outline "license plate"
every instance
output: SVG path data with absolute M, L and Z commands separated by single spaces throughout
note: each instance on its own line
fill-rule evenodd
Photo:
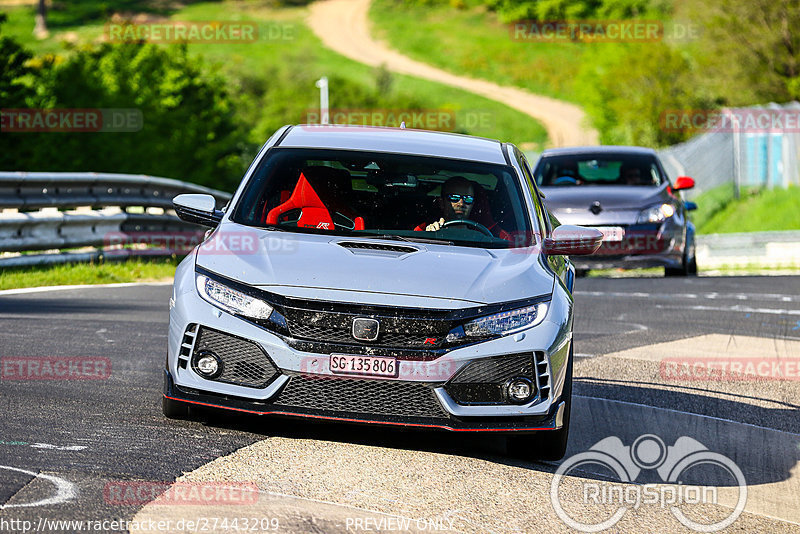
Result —
M 620 227 L 596 227 L 603 235 L 603 241 L 608 242 L 618 242 L 623 240 L 624 236 L 624 228 Z
M 330 357 L 330 372 L 337 374 L 349 374 L 369 376 L 398 377 L 398 367 L 396 358 L 338 354 L 332 354 Z

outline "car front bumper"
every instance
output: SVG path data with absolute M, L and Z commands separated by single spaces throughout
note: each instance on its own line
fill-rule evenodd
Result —
M 636 268 L 662 267 L 675 268 L 682 266 L 684 241 L 682 226 L 670 222 L 659 225 L 650 224 L 646 225 L 623 225 L 625 236 L 621 241 L 604 241 L 600 248 L 592 255 L 571 258 L 577 269 Z
M 556 430 L 562 427 L 565 407 L 562 393 L 572 338 L 572 300 L 557 284 L 545 321 L 520 333 L 435 353 L 406 350 L 394 351 L 398 364 L 398 377 L 392 378 L 335 375 L 329 370 L 330 352 L 313 347 L 222 311 L 200 298 L 195 289 L 193 269 L 179 269 L 176 278 L 174 301 L 170 311 L 169 353 L 165 372 L 164 395 L 173 401 L 246 413 L 461 431 L 518 432 Z M 203 377 L 193 369 L 192 361 L 201 345 L 200 339 L 211 335 L 217 352 L 229 352 L 231 369 L 239 368 L 245 370 L 222 381 Z M 472 391 L 496 390 L 512 376 L 526 373 L 535 385 L 536 395 L 523 405 L 504 402 L 473 402 Z M 252 376 L 253 362 L 263 371 L 262 376 L 249 382 L 240 379 Z M 353 346 L 351 353 L 371 354 L 371 348 Z

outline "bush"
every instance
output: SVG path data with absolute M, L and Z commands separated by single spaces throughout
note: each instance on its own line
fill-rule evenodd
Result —
M 162 48 L 154 45 L 134 44 L 89 46 L 73 50 L 69 54 L 33 58 L 7 37 L 0 39 L 0 94 L 5 108 L 119 108 L 140 110 L 143 121 L 140 131 L 123 133 L 103 132 L 80 132 L 2 133 L 4 146 L 18 149 L 0 151 L 0 170 L 126 172 L 159 175 L 229 189 L 238 184 L 244 165 L 241 154 L 246 149 L 245 134 L 235 123 L 233 107 L 225 79 L 198 59 L 189 57 L 184 46 Z
M 691 132 L 666 131 L 662 126 L 662 114 L 668 110 L 691 109 L 706 109 L 712 106 L 711 98 L 699 91 L 694 80 L 698 77 L 695 66 L 689 57 L 663 43 L 631 44 L 609 44 L 600 49 L 594 48 L 587 52 L 585 61 L 577 78 L 577 93 L 593 123 L 600 133 L 603 144 L 641 145 L 646 146 L 665 146 L 686 140 Z

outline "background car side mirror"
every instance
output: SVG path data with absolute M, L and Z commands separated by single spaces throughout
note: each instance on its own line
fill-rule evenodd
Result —
M 686 176 L 679 176 L 676 181 L 675 185 L 673 186 L 673 190 L 677 191 L 680 190 L 685 190 L 693 188 L 695 186 L 695 182 L 693 178 Z
M 173 198 L 173 206 L 179 218 L 187 222 L 198 224 L 213 228 L 217 226 L 222 219 L 224 213 L 220 210 L 216 210 L 216 201 L 213 196 L 205 194 L 181 194 Z
M 600 246 L 604 235 L 597 229 L 571 225 L 563 225 L 554 229 L 549 237 L 545 238 L 544 243 L 544 252 L 553 255 L 588 255 L 593 254 Z

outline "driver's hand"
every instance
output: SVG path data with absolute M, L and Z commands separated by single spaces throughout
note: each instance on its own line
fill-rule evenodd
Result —
M 432 223 L 426 226 L 426 231 L 438 231 L 445 222 L 444 218 L 440 218 L 440 220 Z

